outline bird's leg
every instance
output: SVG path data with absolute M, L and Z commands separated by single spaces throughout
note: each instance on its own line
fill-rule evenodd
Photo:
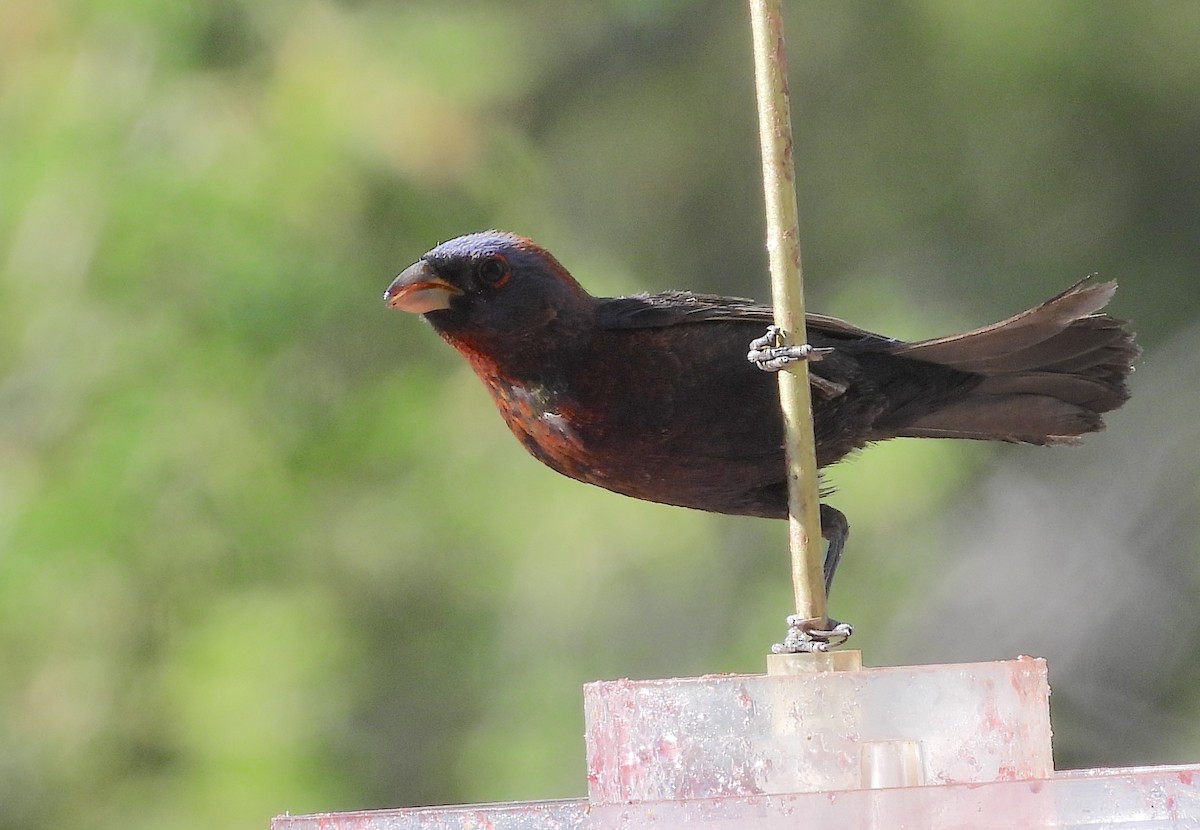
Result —
M 849 532 L 848 521 L 842 512 L 822 502 L 820 506 L 820 512 L 821 534 L 828 542 L 823 568 L 826 596 L 830 593 L 833 581 Z
M 834 351 L 832 348 L 816 347 L 809 344 L 791 345 L 783 345 L 783 331 L 779 326 L 769 325 L 764 335 L 750 342 L 747 360 L 763 371 L 776 372 L 781 370 L 790 363 L 801 360 L 816 362 Z M 809 373 L 810 384 L 827 398 L 835 397 L 847 391 L 845 385 L 831 381 L 813 372 Z
M 783 643 L 772 645 L 773 653 L 819 653 L 844 644 L 853 633 L 852 625 L 829 618 L 822 620 L 808 619 L 798 615 L 790 615 L 787 619 L 788 633 Z M 823 568 L 826 595 L 828 596 L 849 532 L 848 522 L 842 512 L 828 505 L 820 504 L 821 534 L 828 542 Z

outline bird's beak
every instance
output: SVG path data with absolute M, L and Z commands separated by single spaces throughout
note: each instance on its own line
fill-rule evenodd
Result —
M 390 285 L 384 295 L 385 302 L 391 308 L 417 314 L 421 314 L 450 308 L 450 302 L 453 297 L 462 294 L 462 290 L 436 275 L 427 262 L 421 260 L 403 271 Z

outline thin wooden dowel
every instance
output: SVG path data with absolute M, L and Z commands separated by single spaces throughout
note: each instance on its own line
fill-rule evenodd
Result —
M 753 33 L 755 73 L 767 223 L 767 236 L 775 323 L 783 329 L 786 344 L 797 345 L 807 342 L 788 90 L 781 0 L 749 0 Z M 778 374 L 785 430 L 789 517 L 789 541 L 796 614 L 824 629 L 827 615 L 819 511 L 819 497 L 807 362 L 795 361 Z

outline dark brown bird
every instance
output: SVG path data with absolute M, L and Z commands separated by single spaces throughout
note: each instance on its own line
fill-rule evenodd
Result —
M 747 361 L 747 345 L 773 321 L 771 309 L 749 300 L 676 291 L 612 298 L 591 297 L 547 250 L 518 235 L 490 230 L 440 244 L 397 277 L 384 294 L 390 307 L 424 315 L 437 332 L 466 358 L 487 387 L 511 431 L 536 458 L 567 476 L 636 498 L 721 513 L 780 518 L 787 516 L 782 423 L 776 380 Z M 811 364 L 817 466 L 827 467 L 867 444 L 896 437 L 969 438 L 1049 445 L 1077 443 L 1081 435 L 1104 428 L 1101 414 L 1118 407 L 1128 398 L 1126 380 L 1138 350 L 1123 322 L 1099 312 L 1114 294 L 1116 283 L 1090 284 L 1084 280 L 1044 303 L 1000 323 L 961 334 L 917 342 L 894 340 L 825 315 L 807 315 L 808 344 L 830 351 Z M 846 531 L 844 516 L 822 504 L 822 532 L 830 541 L 825 580 L 831 581 Z

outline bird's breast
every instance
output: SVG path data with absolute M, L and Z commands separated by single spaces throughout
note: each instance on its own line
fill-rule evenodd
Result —
M 532 455 L 558 471 L 576 478 L 589 478 L 594 472 L 585 438 L 586 427 L 573 402 L 564 392 L 545 382 L 516 382 L 490 377 L 487 385 L 497 406 L 510 429 Z

